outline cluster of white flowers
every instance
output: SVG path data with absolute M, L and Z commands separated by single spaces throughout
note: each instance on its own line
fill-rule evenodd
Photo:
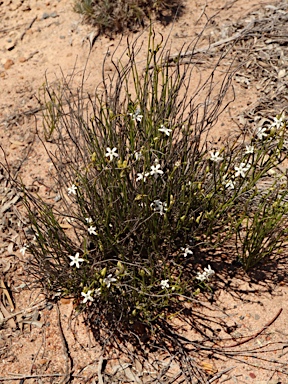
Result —
M 272 128 L 274 128 L 279 129 L 283 127 L 286 122 L 285 115 L 283 115 L 281 114 L 278 119 L 277 115 L 275 118 L 274 116 L 274 120 L 273 123 L 269 126 Z
M 150 206 L 153 210 L 161 215 L 163 215 L 167 210 L 167 203 L 157 199 L 158 200 L 154 200 L 150 205 Z
M 164 172 L 162 171 L 161 166 L 158 162 L 154 162 L 156 163 L 150 167 L 150 171 L 148 172 L 137 173 L 137 176 L 136 181 L 138 181 L 143 180 L 145 183 L 146 181 L 148 176 L 154 176 L 156 179 L 159 175 L 163 175 Z
M 143 115 L 141 115 L 141 112 L 139 108 L 137 108 L 135 112 L 136 113 L 128 113 L 128 115 L 130 115 L 133 121 L 137 122 L 141 122 L 143 117 Z
M 277 129 L 281 129 L 286 123 L 285 115 L 283 114 L 282 114 L 278 117 L 274 117 L 274 121 L 271 123 L 269 127 L 258 127 L 256 131 L 256 136 L 257 134 L 258 139 L 262 140 L 264 138 L 268 136 L 268 134 L 267 130 L 275 128 Z
M 200 282 L 209 281 L 210 277 L 214 275 L 215 273 L 214 269 L 213 271 L 210 265 L 208 265 L 208 268 L 204 268 L 204 272 L 203 273 L 199 272 L 197 272 L 196 279 L 200 281 Z

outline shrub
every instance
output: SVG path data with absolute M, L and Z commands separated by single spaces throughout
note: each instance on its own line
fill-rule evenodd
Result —
M 144 26 L 144 21 L 154 16 L 163 23 L 167 24 L 182 14 L 183 9 L 182 0 L 120 0 L 116 1 L 104 0 L 76 0 L 74 6 L 74 10 L 84 16 L 84 20 L 98 28 L 99 33 L 107 33 L 111 34 L 116 33 L 123 32 L 127 30 L 134 31 L 138 28 Z
M 151 331 L 157 322 L 182 309 L 185 302 L 194 300 L 199 287 L 205 287 L 214 273 L 214 264 L 208 260 L 206 250 L 219 248 L 227 242 L 236 241 L 239 259 L 246 270 L 279 248 L 286 235 L 284 230 L 287 210 L 285 181 L 276 169 L 285 160 L 286 120 L 282 115 L 246 136 L 241 133 L 217 144 L 217 148 L 208 141 L 209 133 L 230 101 L 224 102 L 234 71 L 227 70 L 219 84 L 215 84 L 215 74 L 223 56 L 214 64 L 209 76 L 200 81 L 196 66 L 191 63 L 182 64 L 179 56 L 172 64 L 162 40 L 156 43 L 156 36 L 151 31 L 144 70 L 137 62 L 138 41 L 128 45 L 127 54 L 114 64 L 115 72 L 112 78 L 104 78 L 100 88 L 92 95 L 85 97 L 83 83 L 75 96 L 71 91 L 71 81 L 62 83 L 61 92 L 46 84 L 46 101 L 49 107 L 46 111 L 45 124 L 49 121 L 47 113 L 53 113 L 51 130 L 46 127 L 45 133 L 50 132 L 57 149 L 53 154 L 48 152 L 55 168 L 55 183 L 62 200 L 54 206 L 24 188 L 25 199 L 34 237 L 26 240 L 28 250 L 32 255 L 28 269 L 51 297 L 73 297 L 78 310 L 84 311 L 93 325 L 110 331 L 125 332 L 140 323 Z M 263 188 L 263 181 L 268 177 L 273 180 L 268 189 Z M 205 267 L 204 272 L 197 271 L 195 265 L 200 261 Z

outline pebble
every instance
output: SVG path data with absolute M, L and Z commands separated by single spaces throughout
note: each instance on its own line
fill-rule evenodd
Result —
M 58 17 L 58 16 L 57 12 L 53 12 L 49 14 L 50 13 L 44 12 L 42 16 L 42 20 L 43 20 L 47 19 L 51 17 L 51 18 L 55 18 Z
M 13 64 L 14 66 L 14 61 L 10 59 L 9 59 L 5 62 L 4 67 L 5 70 L 11 69 L 10 68 Z

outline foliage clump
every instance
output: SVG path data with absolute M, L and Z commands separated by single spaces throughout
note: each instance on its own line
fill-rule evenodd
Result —
M 48 153 L 54 165 L 56 186 L 61 202 L 53 205 L 24 189 L 34 239 L 27 238 L 27 247 L 32 256 L 28 269 L 51 296 L 58 297 L 73 297 L 77 308 L 84 311 L 95 326 L 115 331 L 126 330 L 140 323 L 151 330 L 158 321 L 167 320 L 171 314 L 181 311 L 185 302 L 194 300 L 199 288 L 207 287 L 218 266 L 207 258 L 207 250 L 220 248 L 227 243 L 234 242 L 235 255 L 244 269 L 248 269 L 281 248 L 286 238 L 287 202 L 286 178 L 278 168 L 286 159 L 286 120 L 282 113 L 272 121 L 268 119 L 262 127 L 254 127 L 249 134 L 230 137 L 226 142 L 210 143 L 208 139 L 212 128 L 229 102 L 225 101 L 233 74 L 230 68 L 216 86 L 215 74 L 223 56 L 213 66 L 210 74 L 200 82 L 195 64 L 189 62 L 181 63 L 181 53 L 171 64 L 164 43 L 151 32 L 147 49 L 145 68 L 137 60 L 137 41 L 128 45 L 126 55 L 116 62 L 114 76 L 104 79 L 94 95 L 85 95 L 83 83 L 74 95 L 69 81 L 54 89 L 46 83 L 46 100 L 50 102 L 44 117 L 46 132 L 57 147 L 55 154 Z M 261 186 L 268 177 L 270 184 L 266 189 Z M 53 123 L 50 129 L 46 129 L 50 119 Z
M 182 14 L 183 10 L 182 0 L 119 0 L 115 1 L 109 0 L 76 0 L 74 4 L 74 10 L 84 16 L 85 21 L 97 27 L 99 32 L 111 34 L 124 32 L 128 30 L 135 31 L 140 27 L 144 27 L 144 22 L 154 17 L 164 24 L 167 24 Z

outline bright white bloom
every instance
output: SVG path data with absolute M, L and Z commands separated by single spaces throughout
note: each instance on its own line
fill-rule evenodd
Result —
M 82 302 L 83 303 L 85 304 L 88 300 L 89 301 L 93 302 L 94 300 L 92 296 L 93 291 L 92 290 L 88 290 L 88 292 L 87 293 L 83 292 L 81 292 L 81 294 L 84 298 Z
M 96 228 L 95 226 L 90 226 L 88 229 L 89 236 L 90 235 L 97 235 Z
M 144 116 L 139 113 L 141 112 L 139 108 L 137 108 L 135 112 L 136 113 L 129 113 L 129 114 L 132 118 L 133 121 L 136 121 L 141 122 L 143 117 Z
M 119 157 L 118 153 L 117 152 L 117 148 L 114 147 L 112 150 L 109 146 L 108 148 L 107 146 L 106 151 L 105 157 L 109 157 L 109 160 L 112 161 L 114 157 Z
M 244 178 L 245 178 L 246 172 L 250 169 L 250 165 L 245 165 L 245 163 L 241 163 L 238 168 L 236 165 L 234 168 L 236 172 L 235 175 L 235 177 L 242 176 Z
M 142 153 L 140 152 L 136 152 L 135 151 L 134 156 L 136 160 L 137 161 L 143 157 Z
M 182 252 L 183 250 L 184 257 L 187 257 L 189 253 L 190 254 L 192 255 L 193 253 L 193 251 L 192 251 L 187 247 L 185 248 L 181 247 Z
M 154 200 L 150 205 L 150 206 L 153 210 L 161 215 L 163 215 L 166 210 L 167 212 L 167 203 L 165 202 L 163 203 L 159 200 Z
M 105 278 L 104 277 L 103 282 L 107 287 L 108 289 L 111 285 L 111 283 L 115 282 L 118 280 L 113 277 L 112 278 L 112 274 L 110 274 Z
M 22 255 L 23 256 L 24 256 L 26 251 L 27 247 L 25 244 L 24 246 L 19 249 L 21 250 L 19 250 Z
M 72 186 L 67 188 L 68 192 L 68 195 L 72 194 L 76 195 L 77 186 L 76 188 L 75 184 L 72 184 Z
M 172 131 L 172 129 L 169 129 L 167 128 L 162 124 L 158 130 L 161 132 L 163 132 L 165 135 L 170 136 L 170 134 Z
M 254 152 L 254 146 L 246 145 L 246 149 L 245 154 L 253 154 Z
M 260 140 L 268 136 L 268 133 L 266 133 L 266 128 L 264 127 L 260 127 L 258 128 L 256 133 L 258 137 Z
M 93 222 L 92 218 L 85 218 L 86 222 L 89 224 L 91 224 Z
M 208 268 L 204 268 L 204 273 L 206 273 L 207 279 L 208 281 L 210 277 L 215 274 L 215 273 L 214 269 L 213 271 L 210 265 L 208 265 Z
M 282 114 L 279 118 L 275 117 L 274 120 L 274 121 L 271 125 L 270 127 L 272 128 L 276 127 L 274 128 L 278 129 L 282 128 L 283 124 L 284 126 L 285 119 L 283 115 Z
M 235 189 L 235 186 L 233 181 L 232 180 L 228 180 L 225 185 L 226 188 L 231 189 Z
M 217 163 L 218 162 L 222 161 L 223 159 L 223 158 L 219 156 L 219 151 L 216 151 L 215 153 L 212 151 L 210 151 L 210 160 Z
M 161 280 L 160 284 L 162 289 L 168 289 L 169 287 L 169 280 L 168 279 L 166 280 Z
M 202 282 L 206 280 L 207 278 L 207 276 L 205 272 L 202 273 L 198 272 L 197 271 L 196 279 L 201 281 Z
M 150 172 L 144 172 L 142 173 L 137 173 L 137 176 L 136 181 L 138 181 L 143 180 L 145 183 L 147 178 L 150 174 Z
M 79 257 L 79 253 L 78 252 L 74 255 L 76 256 L 69 256 L 69 257 L 72 261 L 70 262 L 70 266 L 71 266 L 75 265 L 77 269 L 78 268 L 80 267 L 79 263 L 84 261 L 85 260 Z
M 199 272 L 197 272 L 196 279 L 201 281 L 202 282 L 207 280 L 208 281 L 211 276 L 215 274 L 215 273 L 214 269 L 213 271 L 210 265 L 208 265 L 208 268 L 204 268 L 204 272 L 203 273 Z
M 160 164 L 155 164 L 157 165 L 153 165 L 151 166 L 150 175 L 155 175 L 157 177 L 158 174 L 161 175 L 164 173 L 161 169 L 161 168 Z

